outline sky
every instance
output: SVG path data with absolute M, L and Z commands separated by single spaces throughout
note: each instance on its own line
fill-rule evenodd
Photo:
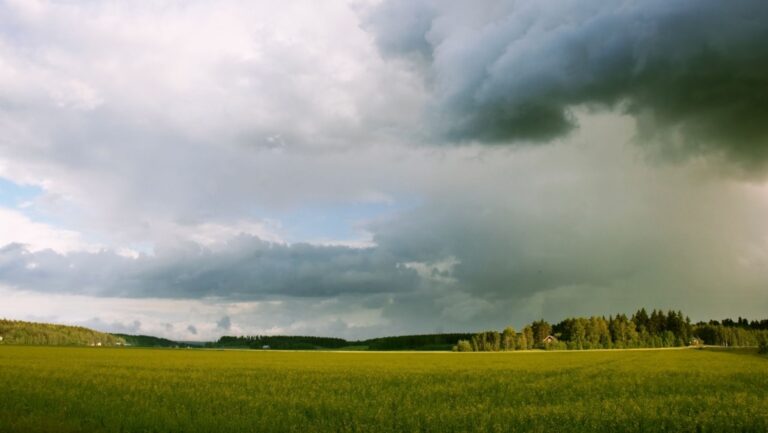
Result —
M 768 5 L 764 0 L 580 1 L 490 0 L 475 2 L 417 0 L 259 1 L 154 0 L 150 1 L 0 0 L 0 317 L 88 326 L 98 330 L 204 341 L 224 335 L 282 334 L 335 336 L 353 339 L 392 335 L 521 327 L 532 320 L 633 312 L 640 307 L 682 310 L 694 320 L 742 316 L 762 319 L 768 309 L 768 46 Z

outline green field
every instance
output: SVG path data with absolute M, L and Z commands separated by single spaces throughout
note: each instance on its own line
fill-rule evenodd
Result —
M 359 353 L 80 348 L 1 346 L 0 355 L 0 432 L 260 432 L 281 431 L 307 432 L 382 431 L 387 432 L 516 431 L 555 432 L 580 431 L 768 432 L 768 358 L 746 351 L 684 350 L 479 353 Z

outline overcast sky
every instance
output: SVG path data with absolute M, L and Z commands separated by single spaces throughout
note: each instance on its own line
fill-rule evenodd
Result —
M 156 0 L 150 1 L 0 0 L 0 317 L 83 325 L 106 331 L 148 334 L 184 340 L 205 340 L 233 334 L 306 334 L 357 338 L 399 334 L 497 329 L 541 318 L 556 321 L 566 316 L 631 312 L 640 307 L 683 310 L 695 320 L 732 316 L 765 317 L 768 306 L 768 45 L 768 4 L 763 0 L 492 1 L 470 2 L 416 0 L 348 1 Z

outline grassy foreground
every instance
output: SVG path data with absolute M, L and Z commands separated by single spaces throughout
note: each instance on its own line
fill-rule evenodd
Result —
M 0 350 L 0 432 L 266 432 L 457 431 L 494 432 L 517 431 L 552 432 L 590 431 L 768 432 L 768 358 L 748 352 L 700 350 L 492 353 L 362 353 L 172 350 L 2 346 Z

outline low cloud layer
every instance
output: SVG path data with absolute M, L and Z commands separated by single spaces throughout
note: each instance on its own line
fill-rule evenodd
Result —
M 768 127 L 762 120 L 768 112 L 768 46 L 763 42 L 768 36 L 768 4 L 759 0 L 728 2 L 709 0 L 613 2 L 593 1 L 492 1 L 479 5 L 460 2 L 388 0 L 377 6 L 367 17 L 367 26 L 375 35 L 381 51 L 388 56 L 402 56 L 423 67 L 425 77 L 434 93 L 432 125 L 442 137 L 460 141 L 477 140 L 490 143 L 545 142 L 565 135 L 578 126 L 571 109 L 583 105 L 606 109 L 617 108 L 635 116 L 645 141 L 664 140 L 664 153 L 675 156 L 704 153 L 720 154 L 746 167 L 761 167 L 768 158 Z
M 343 294 L 362 294 L 393 293 L 414 286 L 416 273 L 399 265 L 397 258 L 379 249 L 362 249 L 340 246 L 317 246 L 306 244 L 285 245 L 266 242 L 252 236 L 242 235 L 231 240 L 215 250 L 193 243 L 178 245 L 169 250 L 161 250 L 154 256 L 125 257 L 109 251 L 95 253 L 81 252 L 62 254 L 49 250 L 32 252 L 20 244 L 10 244 L 0 249 L 0 273 L 3 283 L 43 292 L 83 294 L 92 296 L 186 298 L 216 297 L 233 300 L 250 300 L 277 296 L 300 297 L 331 297 Z

